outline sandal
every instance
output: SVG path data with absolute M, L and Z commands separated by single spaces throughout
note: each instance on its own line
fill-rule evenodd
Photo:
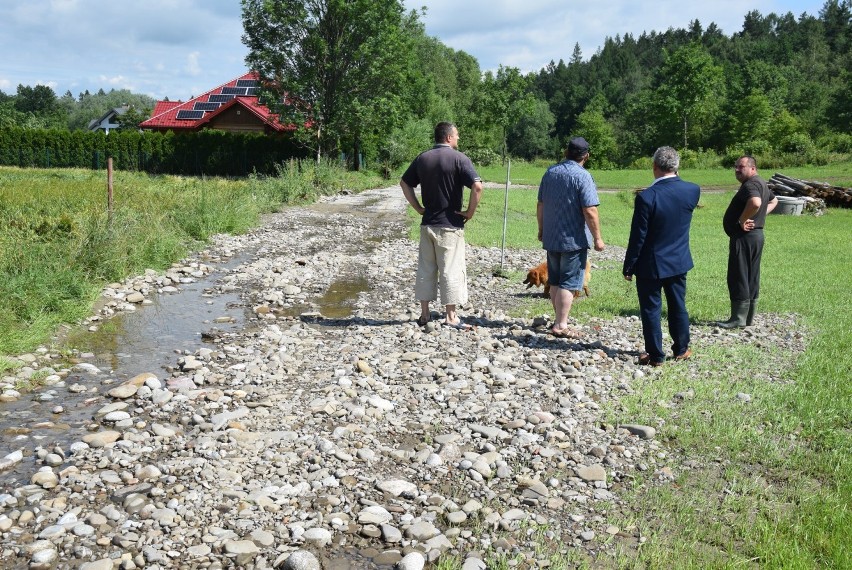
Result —
M 558 338 L 577 339 L 582 338 L 582 334 L 578 331 L 570 327 L 566 327 L 561 329 L 550 329 L 550 334 Z
M 417 319 L 417 324 L 422 327 L 429 323 L 431 321 L 431 317 L 423 319 L 425 318 L 422 316 Z
M 459 318 L 459 321 L 455 323 L 451 323 L 444 321 L 444 325 L 455 329 L 464 331 L 468 331 L 473 329 L 472 325 L 464 323 Z

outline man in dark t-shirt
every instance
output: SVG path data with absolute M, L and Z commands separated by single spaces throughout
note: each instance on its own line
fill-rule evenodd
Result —
M 741 185 L 731 202 L 723 217 L 723 229 L 730 239 L 727 278 L 731 307 L 731 315 L 729 319 L 718 323 L 720 327 L 730 329 L 752 325 L 759 293 L 761 256 L 764 244 L 764 227 L 766 215 L 774 209 L 778 202 L 775 196 L 762 178 L 758 176 L 755 159 L 750 156 L 741 156 L 735 164 L 735 175 Z
M 458 150 L 458 130 L 452 123 L 442 122 L 435 127 L 433 148 L 422 153 L 413 161 L 402 177 L 400 184 L 407 201 L 422 217 L 415 294 L 421 305 L 421 315 L 417 322 L 423 327 L 431 318 L 429 303 L 437 298 L 439 288 L 446 311 L 445 324 L 459 328 L 465 327 L 456 312 L 457 306 L 466 303 L 468 298 L 465 255 L 464 226 L 473 216 L 481 198 L 482 183 L 469 158 Z M 462 212 L 463 190 L 465 186 L 472 189 L 467 209 Z M 422 206 L 413 189 L 421 186 Z

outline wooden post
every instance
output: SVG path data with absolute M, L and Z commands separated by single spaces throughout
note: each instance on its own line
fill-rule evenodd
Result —
M 111 156 L 107 158 L 107 185 L 108 219 L 110 223 L 112 221 L 113 205 L 113 160 Z

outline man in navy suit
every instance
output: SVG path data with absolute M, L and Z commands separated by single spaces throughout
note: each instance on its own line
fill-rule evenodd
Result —
M 622 272 L 626 280 L 632 281 L 635 274 L 645 346 L 645 352 L 639 357 L 639 364 L 661 366 L 666 359 L 662 344 L 661 317 L 661 289 L 665 292 L 668 317 L 668 329 L 673 342 L 672 347 L 675 360 L 685 360 L 691 356 L 688 312 L 685 304 L 687 272 L 694 266 L 689 247 L 689 234 L 692 215 L 701 195 L 699 186 L 681 179 L 677 174 L 679 166 L 679 155 L 672 147 L 660 147 L 653 155 L 653 171 L 655 178 L 653 184 L 636 196 L 630 236 Z

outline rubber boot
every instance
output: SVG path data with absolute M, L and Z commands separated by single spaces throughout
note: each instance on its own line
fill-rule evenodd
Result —
M 754 317 L 756 312 L 757 304 L 757 299 L 754 299 L 749 302 L 749 308 L 746 319 L 746 326 L 752 326 Z
M 746 326 L 750 303 L 749 301 L 737 301 L 731 300 L 731 316 L 727 321 L 719 322 L 718 325 L 722 328 L 728 329 L 739 328 Z

